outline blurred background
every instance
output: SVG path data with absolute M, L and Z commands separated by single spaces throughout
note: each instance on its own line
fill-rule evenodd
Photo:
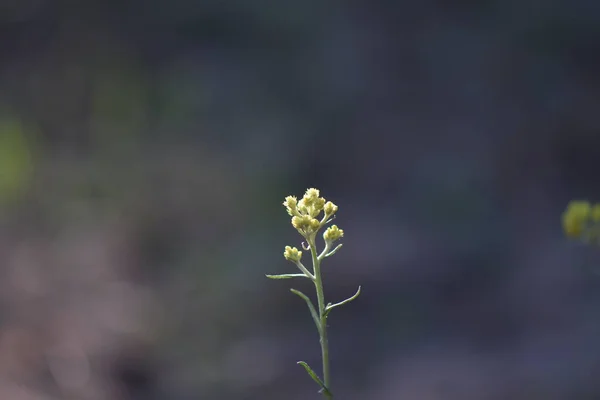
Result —
M 323 196 L 341 206 L 335 223 L 345 230 L 344 248 L 325 263 L 326 296 L 335 303 L 364 287 L 359 300 L 330 314 L 333 391 L 338 399 L 499 400 L 600 400 L 600 251 L 570 243 L 561 233 L 560 214 L 570 199 L 600 200 L 600 3 L 594 0 L 362 1 L 135 0 L 95 1 L 3 0 L 0 4 L 0 399 L 12 400 L 317 399 L 317 387 L 295 362 L 303 359 L 320 371 L 319 339 L 304 303 L 288 291 L 291 286 L 313 294 L 306 282 L 267 280 L 265 274 L 296 272 L 282 256 L 284 246 L 301 244 L 281 203 L 286 195 L 302 196 L 307 187 L 319 187 Z

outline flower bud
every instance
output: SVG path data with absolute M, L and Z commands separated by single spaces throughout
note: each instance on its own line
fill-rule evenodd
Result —
M 320 227 L 320 221 L 314 218 L 313 217 L 310 221 L 310 226 L 311 232 L 313 232 L 317 231 Z
M 332 225 L 324 232 L 323 237 L 326 242 L 330 243 L 343 237 L 344 233 L 344 231 L 343 230 L 338 228 L 337 225 Z
M 292 219 L 292 224 L 297 230 L 301 230 L 303 231 L 310 227 L 311 222 L 311 218 L 305 215 L 301 215 L 303 216 L 294 216 Z
M 298 249 L 294 247 L 286 246 L 285 248 L 284 255 L 285 259 L 294 262 L 299 262 L 301 258 L 302 254 L 302 252 L 298 250 Z
M 283 204 L 285 206 L 287 211 L 290 216 L 293 216 L 298 215 L 297 204 L 297 198 L 294 196 L 287 196 L 284 201 Z
M 318 189 L 313 188 L 309 188 L 305 193 L 304 198 L 308 203 L 314 203 L 319 197 L 320 193 Z
M 330 201 L 328 201 L 324 206 L 324 212 L 327 216 L 331 216 L 337 212 L 338 208 L 339 207 Z
M 325 203 L 326 205 L 326 200 L 323 198 L 318 198 L 314 201 L 313 206 L 313 207 L 311 211 L 311 215 L 314 217 L 315 217 L 323 210 Z

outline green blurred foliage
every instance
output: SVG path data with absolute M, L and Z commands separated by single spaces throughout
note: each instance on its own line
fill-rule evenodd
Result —
M 33 175 L 34 170 L 33 131 L 26 128 L 22 122 L 15 118 L 5 117 L 0 119 L 0 205 L 4 205 L 20 198 L 30 185 Z
M 147 123 L 148 109 L 147 105 L 148 93 L 148 85 L 138 68 L 121 68 L 114 71 L 103 71 L 97 75 L 93 81 L 92 110 L 92 123 L 95 128 L 93 134 L 94 143 L 99 149 L 106 150 L 113 148 L 117 145 L 121 148 L 135 145 L 139 140 L 139 136 Z

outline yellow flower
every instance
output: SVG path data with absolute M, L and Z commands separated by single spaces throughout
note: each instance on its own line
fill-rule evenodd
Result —
M 304 215 L 300 216 L 294 216 L 292 219 L 292 225 L 298 230 L 304 230 L 310 226 L 310 217 L 306 216 L 307 215 Z
M 297 262 L 301 260 L 302 252 L 298 250 L 298 249 L 294 247 L 286 246 L 285 248 L 284 255 L 285 259 L 293 262 Z
M 320 227 L 320 221 L 314 218 L 311 218 L 310 223 L 310 228 L 312 232 L 316 232 Z
M 569 237 L 576 238 L 580 237 L 586 228 L 592 217 L 592 208 L 589 202 L 585 201 L 571 201 L 562 216 L 562 223 L 565 234 Z M 600 213 L 598 210 L 595 214 Z
M 337 212 L 338 208 L 339 207 L 330 201 L 328 201 L 324 206 L 324 211 L 327 216 L 331 216 Z
M 297 209 L 297 198 L 294 196 L 287 196 L 284 201 L 283 204 L 286 208 L 287 211 L 290 216 L 295 216 L 299 215 L 299 213 Z
M 312 188 L 308 188 L 305 193 L 304 198 L 309 204 L 312 203 L 319 198 L 320 192 L 318 189 Z
M 326 205 L 326 200 L 323 198 L 317 198 L 313 203 L 313 207 L 311 211 L 312 216 L 315 217 L 323 210 L 325 203 Z
M 320 222 L 316 219 L 312 218 L 308 215 L 303 215 L 301 216 L 296 216 L 292 218 L 292 224 L 302 235 L 306 236 L 310 235 L 318 230 L 320 226 Z
M 323 237 L 326 242 L 332 242 L 339 239 L 344 236 L 344 232 L 343 230 L 338 228 L 337 225 L 332 225 L 324 232 Z
M 326 201 L 324 198 L 319 198 L 320 191 L 314 188 L 310 188 L 306 190 L 303 198 L 299 201 L 298 208 L 302 214 L 308 215 L 314 218 L 321 212 Z
M 298 203 L 297 207 L 300 214 L 303 215 L 308 215 L 310 210 L 310 203 L 304 198 L 302 198 Z

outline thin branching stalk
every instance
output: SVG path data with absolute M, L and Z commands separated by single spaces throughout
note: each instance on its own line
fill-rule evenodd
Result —
M 320 340 L 322 360 L 322 380 L 306 362 L 302 361 L 298 362 L 315 382 L 320 386 L 320 391 L 327 400 L 332 400 L 329 348 L 327 329 L 327 319 L 330 312 L 335 308 L 351 302 L 360 295 L 360 286 L 353 296 L 335 304 L 325 302 L 321 265 L 322 260 L 335 254 L 342 247 L 341 243 L 333 248 L 333 243 L 343 237 L 344 231 L 333 225 L 326 229 L 323 235 L 325 246 L 321 254 L 318 254 L 316 243 L 316 236 L 319 230 L 334 219 L 338 208 L 335 204 L 320 197 L 318 189 L 308 189 L 302 199 L 298 201 L 296 197 L 288 196 L 283 203 L 288 213 L 292 218 L 291 223 L 306 241 L 302 246 L 303 250 L 310 251 L 313 267 L 312 273 L 301 262 L 302 251 L 294 247 L 285 246 L 284 257 L 295 264 L 302 273 L 290 274 L 266 275 L 272 279 L 290 279 L 298 277 L 310 279 L 315 285 L 317 300 L 316 309 L 309 297 L 295 289 L 289 289 L 306 302 L 319 334 Z M 323 212 L 323 216 L 320 220 L 316 218 Z

